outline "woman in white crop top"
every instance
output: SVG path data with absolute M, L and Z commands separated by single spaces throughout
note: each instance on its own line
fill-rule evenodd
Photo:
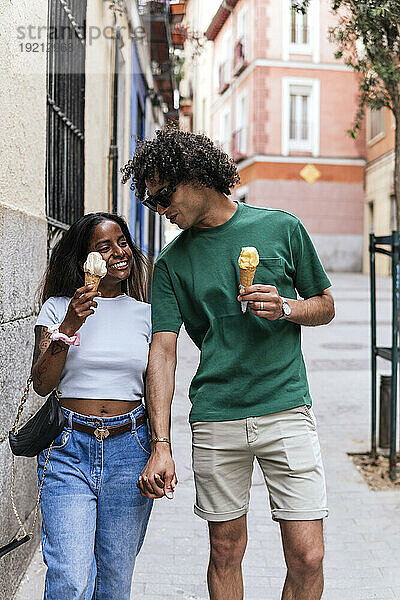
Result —
M 54 248 L 45 276 L 41 309 L 35 328 L 35 349 L 32 370 L 35 391 L 44 397 L 56 388 L 66 420 L 65 429 L 53 444 L 41 498 L 43 556 L 48 567 L 44 600 L 129 600 L 134 563 L 143 541 L 153 502 L 139 493 L 137 481 L 150 455 L 150 432 L 143 403 L 145 374 L 151 337 L 150 305 L 145 302 L 149 263 L 132 241 L 127 224 L 121 217 L 106 213 L 96 213 L 84 216 L 72 225 Z M 106 262 L 107 272 L 100 282 L 98 293 L 84 283 L 83 264 L 89 252 L 100 252 Z M 38 455 L 38 476 L 41 481 L 47 449 Z

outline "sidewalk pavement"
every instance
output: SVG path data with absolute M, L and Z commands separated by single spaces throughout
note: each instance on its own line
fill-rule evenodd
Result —
M 400 576 L 399 563 L 400 539 L 400 490 L 374 492 L 369 489 L 346 453 L 367 451 L 370 441 L 370 350 L 368 277 L 360 274 L 336 274 L 332 276 L 337 318 L 327 327 L 303 328 L 304 348 L 327 477 L 330 516 L 325 522 L 326 555 L 324 600 L 400 600 Z M 138 600 L 206 600 L 208 596 L 205 583 L 208 554 L 207 524 L 194 515 L 192 509 L 194 496 L 191 466 L 190 431 L 187 421 L 189 406 L 187 390 L 197 365 L 198 352 L 187 336 L 182 334 L 179 343 L 177 390 L 173 406 L 173 445 L 179 480 L 174 501 L 164 499 L 156 503 L 144 546 L 137 560 L 132 596 Z M 279 533 L 279 525 L 271 520 L 266 490 L 257 465 L 254 474 L 249 517 L 249 543 L 244 562 L 245 600 L 279 600 L 285 575 L 285 569 Z M 38 550 L 14 600 L 41 600 L 45 569 Z M 390 346 L 390 279 L 381 277 L 378 281 L 378 344 Z M 389 364 L 381 362 L 382 373 L 390 373 Z

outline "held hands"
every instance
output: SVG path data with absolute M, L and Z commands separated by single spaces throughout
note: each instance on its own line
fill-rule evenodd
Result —
M 141 495 L 151 499 L 156 499 L 164 496 L 169 499 L 173 499 L 174 490 L 178 481 L 175 472 L 175 464 L 171 454 L 169 446 L 162 444 L 155 444 L 155 446 L 145 468 L 139 478 L 137 485 L 140 491 Z
M 271 285 L 266 285 L 256 284 L 245 288 L 242 286 L 239 287 L 239 295 L 237 298 L 238 301 L 248 301 L 248 306 L 252 314 L 270 320 L 276 320 L 283 316 L 283 309 L 282 307 L 283 301 L 278 292 L 276 287 Z
M 60 326 L 59 331 L 70 336 L 74 335 L 90 315 L 94 314 L 94 308 L 97 308 L 98 304 L 94 300 L 94 298 L 101 295 L 98 291 L 92 291 L 94 285 L 88 285 L 77 289 L 69 304 L 67 312 L 63 322 Z

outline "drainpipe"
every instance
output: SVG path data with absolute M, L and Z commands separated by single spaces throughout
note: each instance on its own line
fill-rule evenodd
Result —
M 118 128 L 118 46 L 120 35 L 120 29 L 116 25 L 116 16 L 114 12 L 114 34 L 112 59 L 113 63 L 113 84 L 112 101 L 111 124 L 111 129 L 109 153 L 109 206 L 112 213 L 117 213 L 118 209 L 118 146 L 117 142 Z

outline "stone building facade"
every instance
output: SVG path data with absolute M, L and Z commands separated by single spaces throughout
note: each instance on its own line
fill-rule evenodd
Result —
M 46 54 L 41 52 L 34 56 L 19 50 L 16 31 L 18 27 L 27 27 L 32 23 L 46 26 L 47 1 L 43 0 L 33 3 L 23 0 L 18 11 L 12 2 L 2 5 L 2 18 L 13 34 L 11 40 L 0 36 L 0 53 L 3 72 L 0 99 L 1 122 L 0 128 L 3 151 L 0 166 L 1 195 L 0 200 L 0 394 L 1 400 L 0 417 L 0 487 L 1 507 L 0 518 L 1 544 L 5 543 L 16 534 L 18 526 L 13 513 L 10 498 L 11 458 L 8 443 L 8 433 L 30 370 L 33 344 L 33 332 L 37 307 L 34 301 L 35 294 L 46 264 L 47 226 L 44 201 L 45 193 L 46 113 Z M 37 545 L 31 542 L 3 558 L 0 573 L 0 600 L 9 600 L 17 586 L 18 580 Z M 21 515 L 30 524 L 36 496 L 35 465 L 33 459 L 18 459 L 16 474 L 16 502 Z M 25 412 L 31 415 L 38 407 L 41 399 L 33 394 Z
M 2 159 L 0 163 L 0 451 L 0 544 L 5 544 L 14 537 L 18 529 L 10 499 L 11 457 L 7 438 L 31 367 L 34 342 L 34 326 L 39 306 L 38 291 L 46 267 L 49 248 L 72 221 L 87 212 L 115 210 L 131 221 L 132 196 L 128 185 L 124 186 L 117 180 L 117 196 L 113 196 L 112 169 L 113 141 L 118 148 L 119 166 L 130 158 L 132 130 L 137 133 L 130 106 L 139 94 L 136 84 L 139 75 L 144 86 L 142 134 L 152 133 L 164 123 L 165 102 L 153 77 L 151 54 L 152 39 L 148 35 L 143 15 L 136 0 L 116 4 L 124 10 L 115 12 L 109 0 L 73 3 L 68 0 L 22 0 L 17 3 L 5 2 L 0 9 L 2 22 L 7 24 L 7 35 L 0 36 L 0 58 L 2 74 L 0 97 L 0 137 L 2 145 Z M 24 545 L 1 559 L 0 578 L 0 600 L 10 600 L 15 592 L 39 540 L 39 529 L 37 525 L 34 541 Z M 32 522 L 37 490 L 35 459 L 16 458 L 16 505 L 28 531 Z M 44 400 L 32 391 L 23 414 L 23 420 L 35 412 Z M 114 86 L 115 69 L 118 63 L 118 86 Z M 68 39 L 60 37 L 64 27 Z M 118 119 L 112 117 L 118 105 Z M 112 130 L 117 119 L 118 132 Z

